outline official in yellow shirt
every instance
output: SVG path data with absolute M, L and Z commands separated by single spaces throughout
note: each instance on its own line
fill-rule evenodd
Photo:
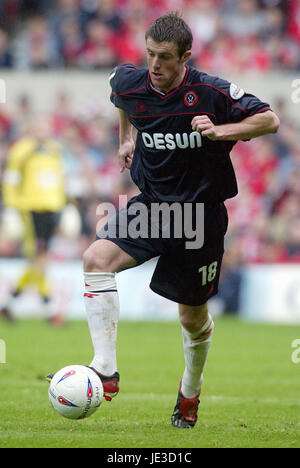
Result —
M 2 191 L 3 202 L 4 206 L 17 209 L 21 214 L 24 225 L 23 248 L 24 255 L 30 260 L 28 268 L 18 282 L 13 297 L 19 296 L 28 285 L 35 284 L 42 299 L 46 304 L 50 299 L 50 287 L 46 277 L 46 270 L 48 262 L 48 244 L 57 227 L 60 218 L 60 214 L 66 203 L 64 168 L 61 147 L 56 141 L 50 138 L 51 132 L 48 119 L 42 118 L 35 122 L 29 135 L 16 142 L 10 149 L 3 178 Z M 7 317 L 11 316 L 8 305 L 2 309 L 2 313 Z

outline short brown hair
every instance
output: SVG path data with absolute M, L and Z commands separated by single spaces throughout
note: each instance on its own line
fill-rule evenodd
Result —
M 162 16 L 155 20 L 149 27 L 146 32 L 145 36 L 146 40 L 150 37 L 156 42 L 175 42 L 178 47 L 179 56 L 181 57 L 186 51 L 191 49 L 193 41 L 193 36 L 190 28 L 176 11 Z

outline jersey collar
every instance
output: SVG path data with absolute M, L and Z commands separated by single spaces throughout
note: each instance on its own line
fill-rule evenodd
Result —
M 176 92 L 182 87 L 185 85 L 187 80 L 190 69 L 188 65 L 186 65 L 186 70 L 184 78 L 180 85 L 175 88 L 169 92 L 168 93 L 164 93 L 155 88 L 152 83 L 150 78 L 150 74 L 148 70 L 147 84 L 147 90 L 157 95 L 162 99 L 164 99 L 168 97 Z

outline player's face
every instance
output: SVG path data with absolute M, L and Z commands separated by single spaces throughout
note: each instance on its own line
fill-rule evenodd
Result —
M 161 91 L 166 93 L 179 86 L 183 79 L 185 74 L 185 62 L 192 56 L 190 51 L 185 52 L 182 57 L 179 56 L 177 43 L 173 42 L 163 42 L 157 43 L 150 37 L 146 40 L 147 54 L 147 61 L 151 80 L 154 87 Z

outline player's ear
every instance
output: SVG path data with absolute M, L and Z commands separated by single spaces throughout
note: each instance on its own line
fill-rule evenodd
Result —
M 193 51 L 189 50 L 185 52 L 184 53 L 181 57 L 181 62 L 184 63 L 186 62 L 191 58 L 192 52 Z

